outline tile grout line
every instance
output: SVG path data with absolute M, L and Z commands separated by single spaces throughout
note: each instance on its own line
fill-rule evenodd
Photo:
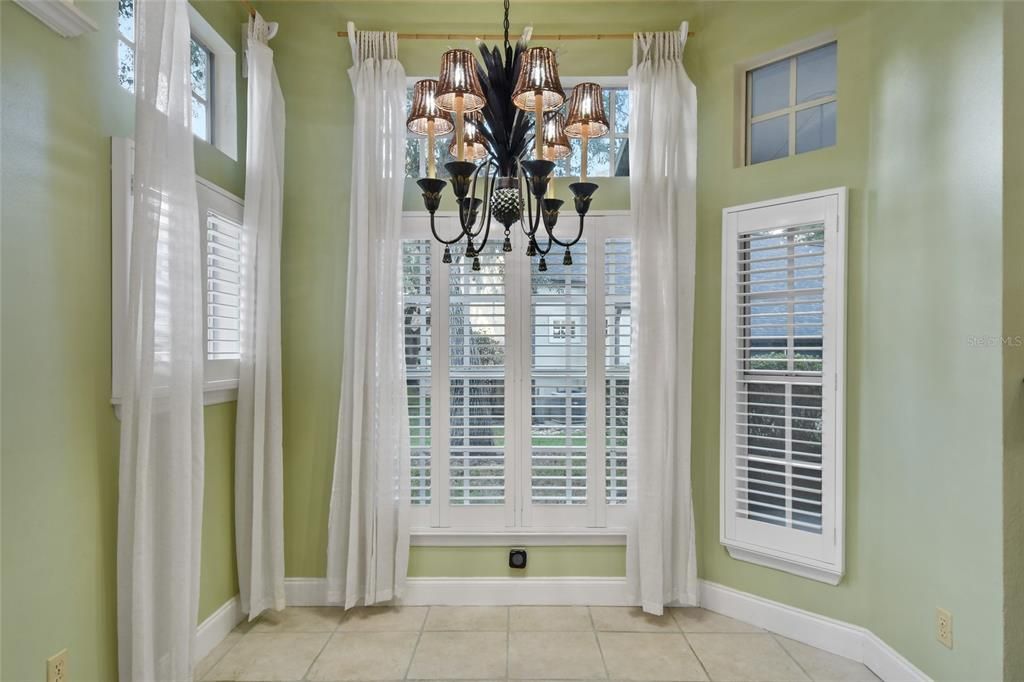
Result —
M 427 610 L 425 614 L 418 630 L 416 640 L 402 680 L 409 680 L 409 674 L 417 652 L 429 615 L 432 606 L 427 606 Z
M 784 653 L 788 656 L 807 678 L 809 680 L 814 680 L 814 678 L 803 666 L 789 650 L 779 641 L 778 636 L 774 633 L 768 632 L 777 646 L 782 649 Z
M 591 607 L 587 606 L 588 617 L 590 621 L 593 635 L 594 635 L 602 662 L 605 674 L 605 679 L 611 679 L 610 672 L 608 668 L 598 632 L 594 621 Z
M 677 621 L 681 631 L 684 640 L 689 650 L 697 661 L 703 672 L 707 680 L 713 680 L 703 661 L 697 653 L 689 639 L 688 634 Z
M 328 632 L 328 636 L 318 652 L 310 662 L 305 671 L 300 679 L 304 682 L 306 681 L 310 672 L 330 642 L 334 635 L 340 628 L 341 624 L 349 614 L 344 609 L 341 616 L 335 625 L 334 629 Z

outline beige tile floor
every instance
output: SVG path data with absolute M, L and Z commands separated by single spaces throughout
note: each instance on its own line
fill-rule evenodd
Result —
M 213 681 L 289 682 L 338 682 L 352 680 L 557 680 L 605 679 L 629 681 L 858 681 L 873 682 L 878 679 L 861 664 L 767 632 L 741 622 L 699 608 L 671 609 L 664 617 L 650 617 L 633 608 L 601 607 L 372 607 L 345 612 L 337 608 L 292 608 L 240 626 L 197 666 L 196 680 Z

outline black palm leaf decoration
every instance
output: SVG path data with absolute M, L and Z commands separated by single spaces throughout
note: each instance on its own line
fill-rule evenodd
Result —
M 486 104 L 482 112 L 484 124 L 482 133 L 490 155 L 498 165 L 500 176 L 515 176 L 516 163 L 527 155 L 532 138 L 532 125 L 526 113 L 514 106 L 512 96 L 518 76 L 522 55 L 527 45 L 521 40 L 513 47 L 506 42 L 503 61 L 499 46 L 490 48 L 482 42 L 478 45 L 483 60 L 477 63 L 478 76 L 486 99 Z

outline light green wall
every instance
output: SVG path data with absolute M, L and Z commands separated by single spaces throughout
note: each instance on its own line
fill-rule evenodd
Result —
M 420 32 L 495 32 L 501 26 L 501 1 L 478 2 L 348 2 L 344 3 L 288 2 L 257 3 L 267 19 L 281 22 L 281 31 L 271 44 L 287 107 L 285 203 L 282 275 L 286 574 L 294 576 L 324 576 L 328 505 L 335 444 L 341 361 L 347 254 L 352 125 L 352 94 L 347 72 L 352 63 L 348 41 L 335 36 L 352 19 L 359 28 Z M 628 4 L 602 3 L 583 12 L 579 3 L 553 2 L 515 2 L 512 15 L 514 33 L 533 20 L 538 30 L 567 33 L 676 28 L 691 13 L 683 3 L 644 2 L 642 14 Z M 630 42 L 567 41 L 561 45 L 560 64 L 564 75 L 624 75 L 631 59 Z M 448 41 L 404 41 L 398 49 L 408 76 L 433 74 Z M 602 186 L 594 201 L 594 210 L 628 207 L 628 183 L 622 178 L 599 181 Z M 477 572 L 500 570 L 508 560 L 483 549 L 470 563 Z M 410 570 L 436 570 L 437 563 L 413 547 Z M 423 210 L 413 181 L 407 183 L 406 209 Z M 602 548 L 602 565 L 620 561 L 622 548 Z M 575 573 L 587 575 L 588 565 L 579 561 Z
M 0 2 L 0 116 L 2 120 L 2 377 L 0 393 L 2 404 L 2 680 L 45 680 L 45 658 L 68 646 L 74 680 L 116 679 L 116 532 L 118 424 L 110 404 L 110 136 L 131 136 L 132 98 L 116 84 L 115 2 L 78 3 L 100 26 L 100 32 L 63 40 L 12 2 Z M 206 484 L 200 619 L 236 593 L 232 511 L 234 406 L 222 405 L 206 409 Z M 245 168 L 206 144 L 196 143 L 197 172 L 241 195 Z M 237 2 L 199 3 L 198 8 L 237 50 L 244 13 Z M 241 146 L 244 150 L 244 81 L 240 81 Z
M 995 522 L 1000 484 L 998 358 L 967 347 L 967 335 L 999 332 L 999 220 L 998 193 L 1001 13 L 997 5 L 941 4 L 785 3 L 643 4 L 597 5 L 580 14 L 578 3 L 515 3 L 513 31 L 528 20 L 550 32 L 673 28 L 686 17 L 698 34 L 687 47 L 686 66 L 699 87 L 700 117 L 698 267 L 694 388 L 694 478 L 702 577 L 869 627 L 929 673 L 940 678 L 999 676 L 1001 648 L 998 641 L 1001 572 L 999 534 L 974 532 Z M 847 576 L 837 588 L 729 559 L 718 541 L 718 418 L 720 210 L 728 205 L 838 185 L 850 186 L 847 499 Z M 332 33 L 351 19 L 361 28 L 415 31 L 493 31 L 498 2 L 454 6 L 383 3 L 310 4 L 264 3 L 262 11 L 285 27 L 274 45 L 289 114 L 284 261 L 287 573 L 294 576 L 322 576 L 340 368 L 346 252 L 352 104 L 348 80 L 349 47 Z M 840 41 L 839 144 L 834 148 L 753 168 L 733 167 L 734 64 L 825 30 L 836 30 Z M 504 550 L 460 548 L 416 548 L 409 569 L 413 575 L 505 575 Z M 566 74 L 624 74 L 629 62 L 629 44 L 566 43 L 559 57 Z M 448 42 L 406 41 L 399 52 L 409 75 L 430 75 Z M 934 607 L 954 611 L 957 648 L 948 652 L 933 641 Z M 601 208 L 623 208 L 628 200 L 624 189 L 606 193 L 615 199 Z M 588 564 L 582 558 L 559 570 L 585 574 Z M 419 200 L 410 182 L 405 208 L 419 209 Z
M 1003 490 L 1004 502 L 1004 578 L 1003 582 L 1005 625 L 1003 642 L 1004 654 L 1004 679 L 1024 680 L 1024 421 L 1020 418 L 1024 411 L 1024 345 L 1020 342 L 1024 335 L 1024 270 L 1024 194 L 1020 190 L 1024 185 L 1024 137 L 1019 124 L 1024 118 L 1024 88 L 1019 87 L 1024 80 L 1024 43 L 1018 38 L 1024 31 L 1024 4 L 1008 3 L 1004 9 L 1004 21 L 1003 216 L 1003 337 L 1010 341 L 1001 345 L 1004 365 L 1003 382 L 1003 426 L 1004 448 Z
M 577 576 L 600 577 L 624 577 L 626 560 L 624 547 L 606 546 L 528 546 L 528 563 L 526 569 L 513 569 L 508 567 L 508 547 L 412 547 L 408 573 L 410 577 L 568 577 Z
M 996 520 L 1001 514 L 999 354 L 970 347 L 968 337 L 1000 334 L 1001 7 L 987 4 L 723 3 L 705 7 L 697 69 L 700 119 L 698 264 L 694 388 L 694 473 L 701 577 L 869 628 L 930 675 L 938 679 L 995 679 L 1001 676 L 1001 540 Z M 730 559 L 719 543 L 719 427 L 720 219 L 722 207 L 838 185 L 850 187 L 848 282 L 846 492 L 847 574 L 840 586 L 832 587 Z M 733 64 L 828 29 L 836 29 L 839 43 L 838 146 L 745 169 L 732 164 Z M 934 615 L 937 605 L 953 611 L 956 646 L 951 652 L 934 641 Z

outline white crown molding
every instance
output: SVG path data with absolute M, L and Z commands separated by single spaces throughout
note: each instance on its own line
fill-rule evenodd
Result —
M 20 6 L 38 19 L 53 31 L 66 38 L 76 37 L 87 32 L 93 32 L 98 30 L 98 25 L 87 15 L 77 8 L 72 0 L 14 0 Z

